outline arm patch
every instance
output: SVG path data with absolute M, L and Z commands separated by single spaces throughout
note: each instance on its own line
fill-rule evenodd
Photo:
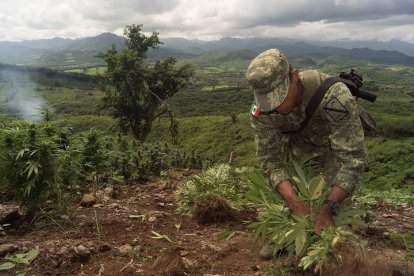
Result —
M 334 97 L 328 101 L 324 107 L 325 110 L 328 115 L 329 116 L 336 122 L 338 122 L 346 117 L 349 113 L 349 112 L 343 104 L 335 97 Z

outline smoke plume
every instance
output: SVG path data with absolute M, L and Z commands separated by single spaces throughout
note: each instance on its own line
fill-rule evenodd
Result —
M 2 105 L 6 105 L 13 113 L 17 113 L 24 119 L 30 121 L 37 121 L 41 120 L 41 115 L 40 108 L 45 105 L 45 101 L 34 88 L 36 87 L 31 78 L 26 72 L 15 70 L 0 70 L 0 84 L 2 84 L 2 88 L 0 89 L 0 93 L 3 94 L 2 101 Z

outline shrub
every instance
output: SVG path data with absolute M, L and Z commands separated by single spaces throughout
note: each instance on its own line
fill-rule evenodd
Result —
M 61 180 L 59 176 L 59 164 L 58 160 L 61 151 L 58 147 L 56 136 L 49 131 L 53 128 L 49 123 L 33 124 L 21 123 L 18 125 L 0 130 L 0 139 L 1 143 L 0 150 L 1 157 L 0 174 L 1 185 L 8 190 L 13 192 L 17 199 L 21 201 L 23 205 L 27 207 L 29 215 L 33 214 L 50 195 L 59 195 L 61 188 Z

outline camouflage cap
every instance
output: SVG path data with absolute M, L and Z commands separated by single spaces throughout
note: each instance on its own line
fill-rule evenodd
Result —
M 289 63 L 280 50 L 276 49 L 270 49 L 261 53 L 255 58 L 252 61 L 247 69 L 246 78 L 250 83 L 254 90 L 255 101 L 260 110 L 266 112 L 274 109 L 280 105 L 284 100 L 287 94 L 289 79 Z

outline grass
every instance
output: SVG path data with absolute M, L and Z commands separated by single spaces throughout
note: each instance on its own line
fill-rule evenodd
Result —
M 69 73 L 81 73 L 94 76 L 97 75 L 103 75 L 106 70 L 106 66 L 100 66 L 96 67 L 89 67 L 79 68 L 67 69 L 62 72 Z

